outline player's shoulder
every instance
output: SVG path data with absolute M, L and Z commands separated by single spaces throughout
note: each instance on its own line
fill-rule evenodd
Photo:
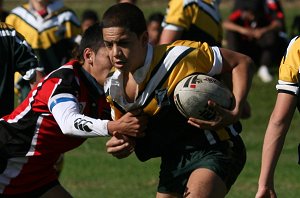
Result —
M 75 79 L 76 75 L 76 71 L 74 70 L 77 70 L 76 65 L 75 63 L 71 62 L 69 62 L 64 65 L 53 71 L 48 75 L 46 79 L 58 78 L 65 82 L 71 82 Z
M 299 48 L 300 50 L 300 35 L 299 35 L 297 36 L 296 36 L 292 39 L 291 40 L 289 46 L 294 46 Z
M 300 52 L 300 35 L 297 36 L 292 39 L 291 40 L 288 46 L 286 51 L 286 55 L 284 56 L 286 56 L 291 53 L 295 53 L 294 52 L 298 53 L 299 50 Z

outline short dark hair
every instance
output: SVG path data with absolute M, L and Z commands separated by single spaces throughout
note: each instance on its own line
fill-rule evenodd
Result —
M 103 28 L 116 27 L 120 27 L 125 28 L 125 29 L 135 33 L 138 37 L 147 30 L 146 21 L 143 13 L 138 7 L 133 4 L 129 3 L 120 3 L 112 6 L 106 10 L 102 18 L 102 20 Z
M 104 46 L 102 31 L 102 26 L 100 23 L 96 23 L 91 26 L 83 33 L 81 41 L 79 45 L 74 53 L 75 58 L 81 61 L 84 61 L 83 53 L 86 48 L 91 48 L 93 52 L 97 53 L 97 52 L 101 46 Z
M 88 9 L 84 11 L 82 15 L 81 20 L 82 22 L 88 19 L 94 20 L 94 21 L 98 22 L 99 20 L 99 18 L 97 12 L 93 10 L 89 9 Z
M 154 21 L 159 23 L 163 23 L 162 22 L 164 18 L 164 15 L 160 12 L 156 12 L 152 13 L 148 18 L 148 22 L 147 20 L 148 23 Z

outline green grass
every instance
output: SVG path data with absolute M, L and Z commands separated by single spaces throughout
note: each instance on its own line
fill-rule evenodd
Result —
M 75 198 L 115 198 L 119 197 L 142 198 L 150 198 L 155 197 L 159 171 L 159 159 L 154 159 L 143 163 L 138 161 L 134 155 L 122 160 L 118 160 L 107 154 L 105 148 L 106 138 L 96 138 L 88 140 L 80 147 L 66 154 L 64 168 L 60 178 L 61 183 Z M 275 78 L 271 84 L 264 84 L 255 76 L 249 97 L 249 101 L 252 107 L 252 116 L 249 120 L 242 120 L 244 129 L 242 135 L 246 145 L 248 158 L 244 169 L 229 193 L 227 197 L 232 198 L 253 198 L 256 192 L 259 173 L 262 143 L 265 131 L 276 97 L 276 92 L 275 88 L 276 80 Z M 297 147 L 300 140 L 298 132 L 300 125 L 298 112 L 296 112 L 290 129 L 286 139 L 285 145 L 276 170 L 275 181 L 278 197 L 298 198 L 300 194 L 300 185 L 299 181 L 300 175 L 299 166 L 297 163 Z M 114 2 L 114 0 L 73 0 L 65 0 L 67 6 L 73 8 L 80 16 L 84 8 L 92 8 L 98 11 L 100 17 L 106 8 Z M 167 5 L 167 0 L 158 1 L 140 0 L 138 4 L 145 13 L 146 18 L 152 11 L 159 11 L 164 12 Z M 287 27 L 289 28 L 293 17 L 299 12 L 297 6 L 287 6 L 285 10 L 287 22 Z M 10 9 L 15 7 L 16 3 L 22 3 L 24 0 L 5 0 L 6 7 Z M 223 0 L 226 5 L 221 7 L 224 18 L 229 14 L 229 8 L 226 0 Z

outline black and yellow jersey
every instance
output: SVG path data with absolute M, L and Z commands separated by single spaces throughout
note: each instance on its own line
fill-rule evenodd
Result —
M 38 67 L 38 63 L 37 58 L 28 44 L 24 39 L 24 37 L 17 32 L 13 27 L 1 22 L 0 25 L 0 61 L 1 59 L 0 69 L 0 116 L 6 115 L 12 111 L 14 107 L 14 73 L 18 71 L 21 75 L 25 75 L 27 71 Z
M 300 40 L 299 35 L 291 40 L 289 45 L 286 51 L 286 53 L 282 59 L 279 70 L 279 79 L 276 88 L 278 92 L 282 92 L 294 95 L 299 95 L 299 84 L 300 54 Z
M 170 0 L 169 3 L 164 20 L 163 25 L 164 28 L 174 30 L 183 30 L 182 40 L 189 40 L 205 42 L 209 43 L 210 45 L 214 45 L 221 46 L 223 32 L 221 24 L 221 19 L 218 7 L 218 1 L 214 0 Z
M 6 23 L 7 23 L 15 27 L 17 31 L 21 33 L 34 50 L 39 60 L 41 66 L 44 67 L 46 74 L 57 68 L 66 62 L 71 58 L 72 50 L 75 44 L 74 38 L 81 33 L 80 22 L 75 13 L 70 9 L 65 7 L 61 1 L 55 1 L 47 7 L 48 14 L 45 18 L 39 14 L 27 3 L 12 10 L 10 14 L 6 19 Z
M 161 155 L 165 150 L 172 151 L 189 149 L 193 149 L 196 147 L 212 145 L 238 135 L 241 130 L 239 123 L 221 129 L 217 131 L 201 130 L 188 124 L 186 118 L 182 116 L 175 106 L 173 98 L 173 93 L 177 83 L 185 77 L 192 74 L 203 73 L 212 76 L 222 73 L 222 57 L 218 47 L 210 47 L 205 43 L 179 40 L 169 45 L 163 45 L 153 48 L 149 44 L 145 64 L 136 71 L 133 75 L 138 84 L 138 94 L 134 103 L 128 103 L 125 98 L 122 84 L 123 80 L 122 74 L 118 69 L 108 78 L 105 84 L 105 89 L 108 95 L 107 99 L 110 103 L 112 108 L 112 116 L 115 120 L 119 118 L 126 112 L 138 108 L 142 108 L 149 117 L 149 121 L 145 138 L 137 139 L 136 153 L 140 160 L 144 160 Z

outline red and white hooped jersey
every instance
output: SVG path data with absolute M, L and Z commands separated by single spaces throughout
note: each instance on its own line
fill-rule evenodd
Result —
M 16 194 L 29 192 L 46 184 L 57 179 L 57 176 L 53 166 L 61 154 L 77 147 L 83 143 L 87 137 L 95 137 L 108 135 L 107 128 L 107 124 L 110 115 L 109 106 L 106 101 L 103 89 L 89 73 L 87 73 L 77 61 L 72 61 L 54 71 L 47 76 L 30 92 L 28 96 L 10 115 L 3 117 L 0 121 L 0 153 L 7 156 L 8 159 L 6 168 L 0 175 L 0 194 Z

